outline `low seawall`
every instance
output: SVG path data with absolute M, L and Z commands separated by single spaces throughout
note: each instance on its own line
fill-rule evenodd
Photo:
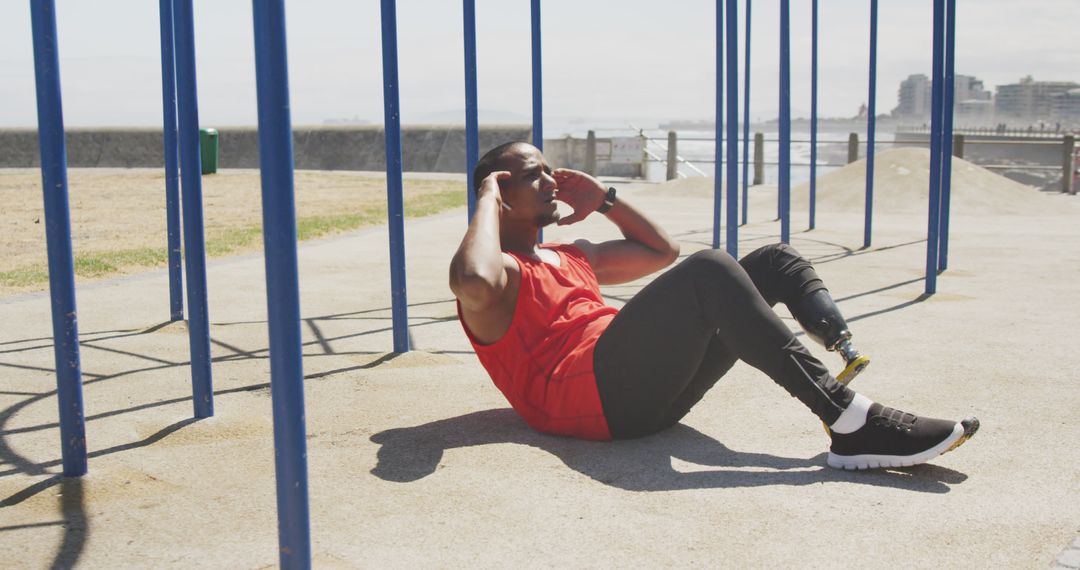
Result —
M 293 134 L 295 168 L 300 169 L 323 170 L 359 170 L 380 171 L 385 169 L 385 151 L 384 132 L 381 126 L 360 127 L 296 127 Z M 161 129 L 118 129 L 69 129 L 66 134 L 68 165 L 73 167 L 163 167 L 163 146 Z M 452 126 L 412 126 L 402 128 L 402 157 L 404 170 L 414 172 L 465 172 L 465 128 Z M 219 128 L 219 168 L 259 168 L 258 131 L 253 127 Z M 34 129 L 0 129 L 0 167 L 35 167 L 39 165 L 38 134 Z M 531 130 L 528 126 L 483 126 L 479 133 L 481 152 L 507 141 L 529 141 Z
M 385 171 L 385 150 L 384 131 L 381 126 L 343 126 L 339 127 L 295 127 L 293 133 L 295 168 L 309 170 L 346 170 Z M 69 167 L 163 167 L 162 129 L 144 128 L 88 129 L 68 129 L 66 134 Z M 402 149 L 403 171 L 465 173 L 466 157 L 465 130 L 463 126 L 422 125 L 402 127 Z M 228 127 L 219 129 L 219 168 L 259 168 L 257 129 L 253 127 Z M 35 167 L 39 165 L 38 137 L 35 129 L 0 129 L 0 168 Z M 480 154 L 507 141 L 531 141 L 531 127 L 527 125 L 492 125 L 480 127 L 479 139 Z M 584 141 L 549 140 L 552 152 L 549 161 L 555 166 L 583 168 L 585 161 Z M 640 176 L 640 165 L 612 164 L 602 161 L 597 162 L 598 174 L 614 176 Z

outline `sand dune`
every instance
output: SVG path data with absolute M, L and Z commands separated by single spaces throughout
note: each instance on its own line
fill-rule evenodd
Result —
M 875 211 L 913 213 L 926 212 L 929 191 L 930 153 L 926 148 L 899 148 L 877 154 L 875 159 L 874 196 Z M 1039 191 L 1008 179 L 967 161 L 954 157 L 952 163 L 951 205 L 954 212 L 982 212 L 1005 213 L 1020 212 L 1043 207 L 1034 203 L 1033 198 L 1039 195 Z M 864 206 L 866 177 L 866 160 L 862 159 L 837 170 L 818 176 L 818 207 L 828 210 L 862 210 Z M 792 208 L 808 208 L 809 183 L 795 186 L 792 191 Z

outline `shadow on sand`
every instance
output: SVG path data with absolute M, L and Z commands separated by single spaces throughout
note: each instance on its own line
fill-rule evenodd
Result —
M 371 436 L 371 441 L 381 446 L 377 454 L 378 462 L 372 473 L 383 480 L 405 483 L 416 481 L 434 473 L 447 449 L 502 443 L 515 443 L 543 450 L 556 456 L 569 467 L 603 484 L 630 491 L 658 491 L 786 485 L 798 486 L 827 482 L 851 482 L 929 493 L 948 493 L 951 485 L 967 480 L 966 474 L 945 468 L 926 464 L 900 469 L 849 472 L 825 466 L 825 452 L 810 458 L 794 458 L 732 450 L 722 443 L 690 427 L 680 424 L 660 433 L 640 439 L 609 442 L 593 442 L 544 435 L 533 431 L 509 408 L 481 411 L 411 427 L 390 429 Z M 699 466 L 688 472 L 675 470 L 673 459 Z
M 66 569 L 75 567 L 85 548 L 90 526 L 85 507 L 84 480 L 78 477 L 67 477 L 55 475 L 38 483 L 0 503 L 0 508 L 16 504 L 35 494 L 54 487 L 59 487 L 58 509 L 61 520 L 12 526 L 0 527 L 0 533 L 31 528 L 61 527 L 62 537 L 53 560 L 49 567 L 53 569 Z

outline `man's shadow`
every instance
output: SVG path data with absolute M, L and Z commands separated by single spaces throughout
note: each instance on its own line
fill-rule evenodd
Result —
M 968 476 L 946 468 L 925 464 L 901 469 L 849 472 L 826 467 L 824 452 L 808 459 L 783 457 L 760 453 L 734 451 L 718 441 L 690 427 L 681 424 L 646 438 L 608 442 L 594 442 L 544 435 L 531 430 L 509 407 L 481 411 L 411 427 L 390 429 L 371 436 L 370 440 L 380 446 L 372 473 L 384 480 L 405 483 L 415 481 L 434 473 L 446 449 L 501 443 L 515 443 L 537 448 L 555 455 L 569 467 L 603 484 L 631 491 L 657 491 L 778 485 L 805 485 L 831 481 L 839 481 L 891 487 L 920 492 L 947 493 L 951 485 L 963 482 Z M 673 458 L 694 465 L 681 472 L 674 467 Z

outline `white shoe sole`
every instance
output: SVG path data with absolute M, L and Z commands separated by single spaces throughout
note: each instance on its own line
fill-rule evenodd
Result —
M 907 456 L 866 454 L 849 456 L 839 455 L 829 452 L 827 462 L 830 467 L 849 470 L 857 470 L 879 468 L 904 467 L 926 462 L 959 446 L 975 432 L 967 433 L 961 422 L 956 422 L 953 431 L 945 440 L 931 448 L 919 453 Z

